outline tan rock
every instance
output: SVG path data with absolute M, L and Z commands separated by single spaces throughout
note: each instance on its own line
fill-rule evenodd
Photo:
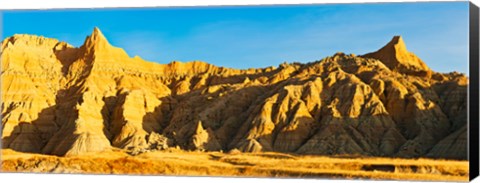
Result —
M 191 138 L 192 138 L 191 145 L 192 149 L 206 150 L 211 151 L 218 151 L 222 149 L 221 145 L 220 145 L 211 129 L 204 129 L 204 128 L 201 121 L 199 121 Z
M 215 66 L 201 61 L 184 62 L 174 61 L 168 64 L 160 64 L 146 61 L 138 56 L 132 58 L 122 49 L 111 45 L 99 29 L 95 28 L 92 34 L 86 38 L 84 44 L 77 48 L 58 40 L 30 35 L 14 35 L 1 42 L 2 147 L 19 151 L 61 155 L 75 155 L 91 152 L 108 151 L 113 147 L 120 148 L 133 155 L 148 151 L 163 150 L 172 147 L 191 150 L 256 152 L 271 151 L 306 154 L 331 155 L 344 154 L 348 155 L 424 157 L 467 159 L 466 145 L 467 96 L 468 78 L 463 74 L 454 72 L 445 74 L 432 71 L 416 56 L 408 51 L 401 37 L 394 37 L 386 46 L 375 52 L 360 56 L 340 52 L 316 62 L 306 63 L 283 63 L 278 68 L 248 69 L 242 70 Z
M 427 77 L 431 77 L 431 71 L 426 64 L 419 59 L 416 55 L 408 51 L 402 37 L 400 36 L 395 36 L 389 43 L 382 48 L 376 52 L 366 54 L 361 57 L 374 58 L 380 60 L 388 67 L 392 70 L 407 74 L 411 74 L 413 75 Z

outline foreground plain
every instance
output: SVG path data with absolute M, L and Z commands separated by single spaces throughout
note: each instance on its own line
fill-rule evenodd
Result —
M 420 159 L 376 158 L 352 157 L 334 157 L 297 155 L 265 152 L 261 153 L 239 153 L 203 152 L 195 151 L 191 152 L 176 150 L 161 151 L 144 153 L 134 156 L 129 155 L 121 151 L 115 151 L 63 157 L 18 152 L 6 149 L 2 151 L 2 172 L 82 173 L 89 174 L 101 174 L 162 175 L 215 176 L 269 177 L 327 178 L 407 180 L 431 180 L 454 181 L 468 181 L 469 169 L 467 161 Z

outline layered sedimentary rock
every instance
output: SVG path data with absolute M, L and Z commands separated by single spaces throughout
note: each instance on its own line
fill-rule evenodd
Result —
M 198 61 L 184 63 L 176 61 L 168 64 L 161 64 L 145 61 L 137 56 L 131 58 L 123 49 L 112 46 L 101 32 L 96 27 L 92 34 L 86 38 L 84 45 L 77 48 L 54 39 L 28 35 L 15 35 L 6 39 L 1 43 L 2 115 L 2 147 L 19 151 L 61 155 L 74 155 L 118 148 L 134 154 L 146 151 L 161 150 L 172 147 L 188 150 L 221 151 L 239 150 L 245 152 L 277 151 L 291 153 L 325 155 L 353 155 L 403 157 L 424 157 L 466 159 L 467 77 L 458 73 L 438 73 L 432 70 L 419 58 L 407 50 L 401 37 L 394 37 L 386 46 L 375 52 L 360 56 L 339 53 L 321 60 L 309 63 L 285 63 L 275 67 L 242 70 L 220 67 Z
M 389 43 L 377 51 L 375 52 L 364 55 L 364 57 L 373 58 L 380 60 L 389 68 L 394 71 L 410 75 L 414 75 L 426 77 L 431 77 L 432 72 L 424 62 L 414 54 L 408 51 L 402 37 L 396 35 Z

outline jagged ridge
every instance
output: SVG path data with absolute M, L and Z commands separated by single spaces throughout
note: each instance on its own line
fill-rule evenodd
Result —
M 408 51 L 401 37 L 395 37 L 386 46 L 375 52 L 360 56 L 339 53 L 316 62 L 283 64 L 278 67 L 242 70 L 220 67 L 198 61 L 185 63 L 179 62 L 161 64 L 145 61 L 138 57 L 130 58 L 123 49 L 111 46 L 99 29 L 95 28 L 92 34 L 87 37 L 83 46 L 76 48 L 58 40 L 28 35 L 15 35 L 2 41 L 2 147 L 19 151 L 61 155 L 71 155 L 120 148 L 132 153 L 176 147 L 189 150 L 226 151 L 237 149 L 245 152 L 274 151 L 307 154 L 335 155 L 339 154 L 376 156 L 427 157 L 466 159 L 466 90 L 469 80 L 465 75 L 456 73 L 443 74 L 432 71 L 417 57 Z

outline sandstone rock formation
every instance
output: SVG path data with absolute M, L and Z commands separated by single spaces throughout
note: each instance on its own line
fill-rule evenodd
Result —
M 407 74 L 427 77 L 431 76 L 432 72 L 425 63 L 420 60 L 415 54 L 408 52 L 408 51 L 402 37 L 396 35 L 389 43 L 379 50 L 375 52 L 366 54 L 364 57 L 373 58 L 380 60 L 389 68 L 394 71 L 396 71 Z
M 467 91 L 468 79 L 463 73 L 436 73 L 412 53 L 408 52 L 402 38 L 397 36 L 379 51 L 360 56 L 339 53 L 311 63 L 284 63 L 277 68 L 249 69 L 243 70 L 220 67 L 198 61 L 184 63 L 176 61 L 164 65 L 146 61 L 137 56 L 132 58 L 122 49 L 111 45 L 99 29 L 95 28 L 92 34 L 86 38 L 83 46 L 77 48 L 54 39 L 28 35 L 15 35 L 6 39 L 1 43 L 2 115 L 2 148 L 8 148 L 18 151 L 61 155 L 75 155 L 87 152 L 107 151 L 113 148 L 119 148 L 134 154 L 175 147 L 187 150 L 260 152 L 265 151 L 325 155 L 353 155 L 403 157 L 425 157 L 466 159 Z

